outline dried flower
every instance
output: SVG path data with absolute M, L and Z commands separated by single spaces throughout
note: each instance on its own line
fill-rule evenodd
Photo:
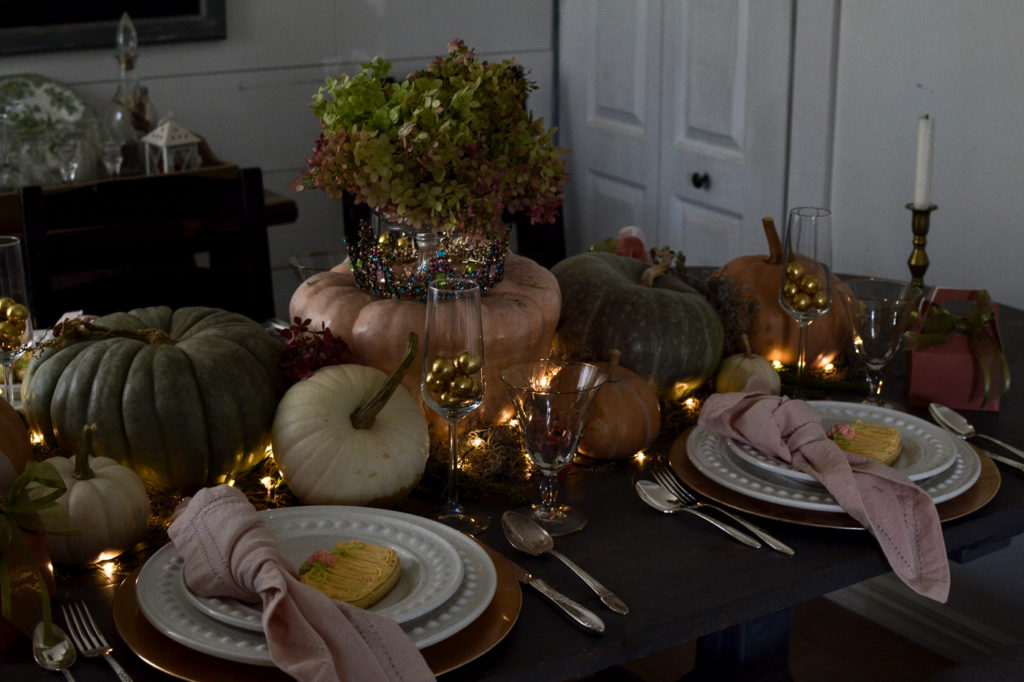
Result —
M 308 162 L 309 169 L 294 183 L 297 189 L 318 188 L 337 200 L 346 191 L 358 201 L 382 211 L 390 220 L 451 231 L 500 233 L 503 213 L 526 213 L 533 223 L 553 223 L 563 199 L 562 188 L 567 178 L 562 150 L 553 144 L 552 133 L 526 109 L 527 94 L 537 86 L 512 59 L 493 64 L 477 59 L 461 40 L 450 42 L 447 58 L 437 57 L 425 69 L 411 73 L 404 82 L 389 79 L 390 63 L 377 58 L 363 65 L 362 73 L 327 79 L 310 104 L 321 121 L 321 135 Z
M 310 330 L 311 319 L 303 319 L 297 316 L 290 327 L 280 332 L 286 343 L 277 357 L 277 363 L 282 369 L 286 377 L 291 383 L 295 383 L 309 376 L 322 367 L 345 363 L 348 357 L 348 348 L 344 340 L 333 335 L 330 329 L 321 321 L 321 330 Z

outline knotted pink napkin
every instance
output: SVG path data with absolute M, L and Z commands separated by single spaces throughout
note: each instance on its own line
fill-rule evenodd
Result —
M 294 568 L 281 551 L 276 537 L 266 528 L 253 506 L 239 490 L 226 485 L 203 489 L 177 509 L 168 532 L 184 563 L 185 584 L 196 594 L 263 603 L 263 624 L 272 660 L 280 668 L 298 680 L 322 682 L 342 680 L 418 681 L 435 679 L 423 657 L 399 625 L 385 617 L 333 600 L 299 581 Z
M 950 575 L 938 513 L 929 495 L 892 467 L 866 457 L 843 451 L 825 434 L 818 412 L 805 402 L 769 394 L 759 382 L 752 380 L 744 392 L 713 394 L 705 402 L 697 423 L 718 434 L 749 445 L 763 453 L 771 455 L 818 479 L 847 513 L 872 532 L 897 576 L 918 593 L 944 603 L 949 595 Z

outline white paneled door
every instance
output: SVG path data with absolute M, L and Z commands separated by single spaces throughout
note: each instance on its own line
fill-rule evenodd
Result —
M 772 215 L 781 226 L 785 197 L 792 4 L 786 0 L 564 0 L 560 4 L 560 53 L 559 62 L 561 143 L 571 148 L 565 214 L 569 252 L 578 252 L 632 224 L 642 228 L 650 246 L 666 245 L 685 254 L 690 265 L 718 265 L 742 254 L 767 252 L 760 220 Z

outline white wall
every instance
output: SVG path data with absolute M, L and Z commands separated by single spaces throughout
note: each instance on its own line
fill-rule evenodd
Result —
M 1024 308 L 1024 289 L 1020 285 L 1020 254 L 1024 252 L 1024 73 L 1024 4 L 1017 0 L 891 0 L 882 3 L 847 0 L 840 10 L 831 199 L 835 222 L 835 269 L 841 271 L 910 278 L 906 263 L 912 249 L 911 214 L 904 206 L 913 199 L 917 116 L 927 113 L 935 119 L 933 200 L 939 209 L 932 213 L 927 249 L 930 262 L 924 283 L 962 288 L 987 288 L 996 300 Z
M 482 57 L 493 61 L 514 56 L 540 85 L 529 102 L 535 114 L 551 121 L 554 98 L 553 0 L 453 0 L 442 3 L 426 3 L 413 0 L 233 0 L 227 3 L 227 40 L 140 46 L 136 72 L 148 91 L 160 117 L 172 112 L 177 122 L 203 136 L 219 158 L 238 165 L 262 167 L 266 188 L 293 197 L 299 206 L 299 219 L 294 225 L 271 227 L 270 237 L 278 317 L 287 317 L 287 303 L 297 284 L 286 264 L 289 254 L 337 246 L 342 235 L 340 206 L 317 192 L 294 193 L 286 184 L 298 176 L 318 135 L 320 126 L 306 105 L 326 76 L 359 71 L 359 63 L 377 55 L 394 62 L 393 74 L 399 78 L 445 52 L 449 40 L 460 37 Z M 100 114 L 114 91 L 117 78 L 113 32 L 109 48 L 0 57 L 0 76 L 34 72 L 65 83 L 93 104 Z

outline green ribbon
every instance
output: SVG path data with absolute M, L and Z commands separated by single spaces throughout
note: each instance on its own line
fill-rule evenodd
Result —
M 906 331 L 903 338 L 905 350 L 913 350 L 944 343 L 953 333 L 961 333 L 967 336 L 969 348 L 982 373 L 984 388 L 983 407 L 991 400 L 997 400 L 1010 388 L 1010 368 L 1004 353 L 994 336 L 989 330 L 987 325 L 995 320 L 991 297 L 986 290 L 980 290 L 975 293 L 971 314 L 960 318 L 938 305 L 928 305 L 920 330 L 916 332 Z
M 43 617 L 48 633 L 52 622 L 49 591 L 41 571 L 35 563 L 22 531 L 23 527 L 31 526 L 38 513 L 57 504 L 57 499 L 66 493 L 66 484 L 52 464 L 29 461 L 25 469 L 12 483 L 7 495 L 0 503 L 0 614 L 12 624 L 11 586 L 8 571 L 8 558 L 16 552 L 27 558 L 39 583 Z M 34 483 L 51 490 L 47 494 L 36 497 L 30 494 L 29 487 Z

